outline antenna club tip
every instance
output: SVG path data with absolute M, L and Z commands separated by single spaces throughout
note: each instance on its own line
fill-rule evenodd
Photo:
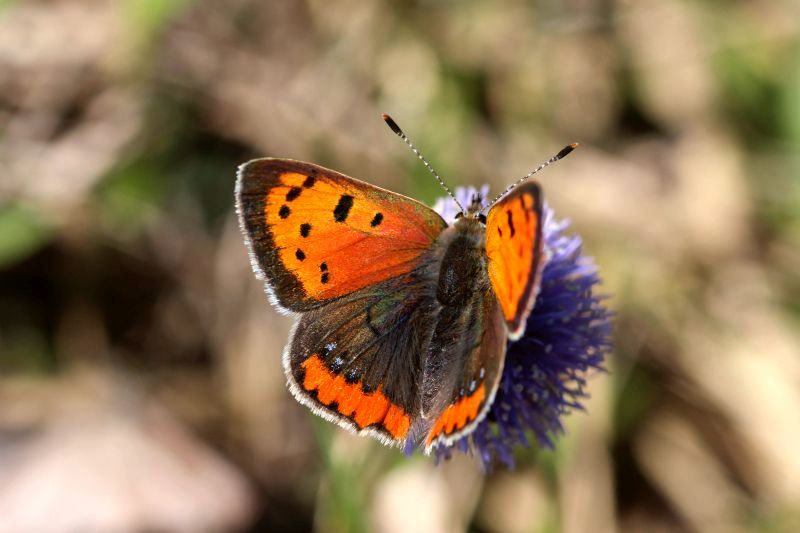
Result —
M 563 158 L 573 151 L 573 150 L 579 146 L 579 143 L 573 143 L 566 146 L 556 155 L 555 160 L 558 160 Z
M 382 118 L 390 128 L 393 132 L 399 136 L 402 136 L 402 131 L 394 120 L 387 114 L 383 113 Z

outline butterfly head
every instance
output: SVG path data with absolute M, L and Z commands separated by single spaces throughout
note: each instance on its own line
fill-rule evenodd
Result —
M 466 209 L 456 214 L 456 221 L 464 217 L 471 219 L 476 219 L 481 223 L 485 225 L 486 223 L 486 215 L 481 212 L 484 210 L 483 197 L 478 191 L 473 195 L 469 204 Z

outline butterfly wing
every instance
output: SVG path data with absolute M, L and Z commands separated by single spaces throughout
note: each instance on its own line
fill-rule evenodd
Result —
M 521 337 L 538 290 L 543 254 L 542 227 L 542 204 L 539 186 L 532 181 L 515 189 L 489 211 L 486 222 L 485 237 L 486 265 L 483 275 L 488 277 L 486 291 L 477 293 L 471 304 L 450 318 L 443 311 L 432 341 L 434 345 L 452 334 L 461 341 L 442 347 L 445 357 L 431 358 L 431 364 L 440 364 L 443 368 L 426 368 L 424 376 L 445 377 L 439 389 L 434 388 L 433 379 L 426 379 L 424 391 L 432 394 L 431 401 L 423 394 L 423 414 L 435 414 L 434 422 L 428 431 L 425 441 L 426 452 L 441 443 L 450 444 L 470 433 L 488 412 L 500 382 L 507 340 Z M 449 367 L 453 373 L 445 372 L 443 367 Z M 434 347 L 430 353 L 438 353 Z
M 510 339 L 518 339 L 524 332 L 525 324 L 538 292 L 544 256 L 542 218 L 542 202 L 540 186 L 534 182 L 528 182 L 516 188 L 493 207 L 488 214 L 486 224 L 486 251 L 489 277 L 509 330 Z
M 417 201 L 354 179 L 316 165 L 291 160 L 265 158 L 244 163 L 239 169 L 236 190 L 237 208 L 255 272 L 265 281 L 275 304 L 288 312 L 304 312 L 318 307 L 329 301 L 371 285 L 408 273 L 446 225 L 436 212 Z
M 498 387 L 505 357 L 507 334 L 503 313 L 494 295 L 489 291 L 477 293 L 470 306 L 452 322 L 445 316 L 441 316 L 432 343 L 431 354 L 443 349 L 444 353 L 450 352 L 450 356 L 443 359 L 450 368 L 449 370 L 426 367 L 425 375 L 438 376 L 443 382 L 439 393 L 444 402 L 438 401 L 430 412 L 435 414 L 430 418 L 424 443 L 426 454 L 439 444 L 451 444 L 469 434 L 485 417 L 492 403 Z M 436 347 L 447 336 L 439 334 L 440 328 L 458 332 L 458 342 L 447 347 Z M 426 384 L 431 387 L 426 378 Z
M 352 431 L 370 435 L 389 445 L 398 445 L 404 442 L 412 425 L 419 418 L 420 404 L 419 386 L 425 355 L 433 333 L 432 315 L 436 306 L 431 284 L 416 271 L 364 288 L 303 314 L 299 320 L 284 354 L 283 363 L 291 391 L 299 402 L 311 408 L 315 413 Z

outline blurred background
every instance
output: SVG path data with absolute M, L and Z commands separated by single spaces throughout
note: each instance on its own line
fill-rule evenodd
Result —
M 717 0 L 423 1 L 93 0 L 2 0 L 0 4 L 0 532 L 157 531 L 600 532 L 611 531 L 800 531 L 800 32 L 797 0 Z M 390 112 L 451 185 L 490 183 L 496 192 L 572 141 L 581 141 L 581 150 L 541 175 L 549 203 L 585 240 L 585 251 L 596 258 L 617 319 L 609 373 L 590 375 L 587 412 L 573 412 L 555 449 L 521 450 L 517 470 L 483 474 L 474 459 L 461 455 L 439 466 L 420 456 L 409 458 L 320 421 L 293 400 L 284 385 L 279 356 L 292 321 L 272 310 L 252 272 L 232 208 L 236 165 L 259 155 L 311 161 L 431 203 L 443 192 L 379 117 Z

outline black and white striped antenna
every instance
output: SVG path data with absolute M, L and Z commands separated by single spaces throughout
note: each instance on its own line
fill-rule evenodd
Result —
M 462 213 L 466 214 L 463 206 L 459 203 L 455 196 L 442 179 L 423 156 L 419 150 L 414 146 L 406 135 L 392 118 L 386 114 L 382 114 L 383 119 L 395 134 L 399 136 L 417 156 L 423 164 L 433 175 L 447 193 L 454 201 Z
M 498 195 L 486 206 L 481 210 L 483 211 L 487 210 L 499 200 L 508 193 L 524 181 L 548 166 L 565 157 L 575 149 L 580 144 L 576 143 L 573 143 L 566 146 L 555 155 L 540 165 L 532 171 L 515 182 Z

